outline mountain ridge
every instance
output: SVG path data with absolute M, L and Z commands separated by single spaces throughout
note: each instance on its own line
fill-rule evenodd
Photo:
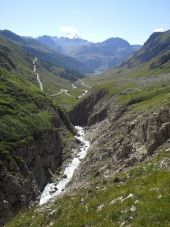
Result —
M 109 38 L 105 41 L 96 43 L 85 40 L 78 37 L 72 39 L 65 37 L 48 36 L 46 35 L 35 38 L 24 36 L 20 36 L 8 30 L 1 30 L 0 35 L 8 39 L 8 40 L 24 47 L 34 54 L 36 50 L 37 57 L 43 58 L 46 61 L 52 62 L 54 64 L 60 67 L 64 67 L 72 70 L 76 70 L 83 74 L 88 74 L 96 72 L 96 73 L 108 70 L 119 65 L 127 58 L 141 47 L 140 45 L 131 45 L 125 40 L 121 38 Z M 47 58 L 43 54 L 47 55 L 50 54 Z
M 124 62 L 121 66 L 130 64 L 132 68 L 133 65 L 135 62 L 140 64 L 145 63 L 159 56 L 159 54 L 161 59 L 161 55 L 163 55 L 162 57 L 166 55 L 167 55 L 167 58 L 163 60 L 165 61 L 162 63 L 166 63 L 166 59 L 168 61 L 170 57 L 169 53 L 170 47 L 170 30 L 163 32 L 154 32 L 148 39 L 144 44 L 142 48 L 137 52 L 128 60 Z M 151 63 L 154 64 L 154 63 L 155 62 Z M 134 63 L 132 63 L 133 61 Z M 152 66 L 154 66 L 153 64 Z
M 27 37 L 22 37 L 8 30 L 1 30 L 0 33 L 0 35 L 11 42 L 24 48 L 32 54 L 37 54 L 37 58 L 38 57 L 43 60 L 45 60 L 50 63 L 59 67 L 63 67 L 68 69 L 80 71 L 78 72 L 82 73 L 86 73 L 86 70 L 83 64 L 79 61 L 73 58 L 57 52 L 55 52 L 52 50 L 43 45 L 37 40 L 33 38 Z
M 141 47 L 140 45 L 131 45 L 125 40 L 121 38 L 115 37 L 117 38 L 110 38 L 102 42 L 96 42 L 98 43 L 90 42 L 88 41 L 80 38 L 72 39 L 61 37 L 62 38 L 47 36 L 41 36 L 36 39 L 38 40 L 49 47 L 55 50 L 78 59 L 85 64 L 88 69 L 90 69 L 90 72 L 93 73 L 99 71 L 104 71 L 108 69 L 119 65 L 122 61 Z

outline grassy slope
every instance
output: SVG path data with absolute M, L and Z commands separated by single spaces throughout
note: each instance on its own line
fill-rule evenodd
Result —
M 30 142 L 35 139 L 36 135 L 45 131 L 53 130 L 54 108 L 51 101 L 47 99 L 44 94 L 39 91 L 33 84 L 28 82 L 24 82 L 17 78 L 15 74 L 8 73 L 0 70 L 0 111 L 1 115 L 0 120 L 0 151 L 2 155 L 16 149 L 18 147 Z
M 21 214 L 15 218 L 7 225 L 8 227 L 31 226 L 78 226 L 125 226 L 129 225 L 134 226 L 170 226 L 170 214 L 169 207 L 170 199 L 169 195 L 170 181 L 170 158 L 169 147 L 167 143 L 166 147 L 162 147 L 157 155 L 142 163 L 130 169 L 126 172 L 116 174 L 107 179 L 103 177 L 93 176 L 89 179 L 90 184 L 85 188 L 80 189 L 69 195 L 66 194 L 62 197 L 58 199 L 53 203 L 39 209 L 36 207 L 30 211 Z M 151 112 L 163 106 L 170 105 L 170 83 L 154 83 L 148 87 L 147 83 L 141 84 L 141 81 L 131 81 L 127 83 L 112 80 L 107 83 L 100 83 L 94 88 L 98 90 L 103 89 L 107 91 L 106 98 L 110 99 L 113 95 L 117 97 L 117 104 L 122 105 L 129 105 L 130 107 L 126 114 L 131 115 L 143 112 Z M 133 194 L 132 197 L 125 199 L 129 194 Z
M 77 101 L 76 97 L 84 92 L 83 87 L 79 86 L 74 90 L 71 85 L 75 81 L 71 81 L 60 77 L 64 74 L 64 76 L 68 75 L 68 77 L 72 77 L 73 80 L 75 80 L 75 76 L 80 76 L 73 71 L 64 70 L 53 65 L 39 59 L 36 63 L 37 67 L 37 71 L 43 84 L 44 91 L 50 99 L 50 95 L 60 92 L 60 89 L 67 89 L 72 96 L 71 98 L 64 94 L 60 96 L 55 96 L 51 99 L 57 104 L 62 104 L 66 108 L 71 108 Z M 32 83 L 39 89 L 39 85 L 37 81 L 35 73 L 32 72 L 33 68 L 33 64 L 32 62 L 35 56 L 26 52 L 23 48 L 1 37 L 0 38 L 0 53 L 5 54 L 5 56 L 0 59 L 0 67 L 17 75 L 17 77 L 23 81 L 23 83 L 27 82 Z M 8 64 L 8 68 L 4 67 Z
M 0 157 L 2 161 L 9 158 L 17 149 L 19 147 L 29 143 L 35 139 L 41 133 L 57 129 L 54 128 L 54 120 L 56 113 L 55 113 L 53 101 L 55 101 L 55 106 L 58 106 L 65 99 L 70 106 L 72 104 L 69 98 L 68 101 L 65 96 L 62 98 L 58 97 L 59 101 L 56 100 L 50 97 L 51 94 L 59 92 L 61 88 L 70 89 L 71 87 L 71 82 L 63 79 L 57 76 L 56 73 L 48 71 L 44 65 L 45 63 L 38 60 L 37 65 L 37 69 L 44 86 L 44 92 L 40 91 L 36 76 L 32 71 L 33 67 L 32 60 L 33 62 L 33 56 L 27 55 L 22 48 L 0 37 L 0 53 L 2 54 L 2 58 L 0 58 Z M 69 132 L 65 128 L 64 123 L 60 129 L 62 134 L 68 136 Z M 73 98 L 74 102 L 77 99 Z
M 170 44 L 170 31 L 166 31 L 168 32 L 160 33 L 153 33 L 149 39 L 146 42 L 142 48 L 131 57 L 127 60 L 118 68 L 109 71 L 103 74 L 88 78 L 85 80 L 92 84 L 101 83 L 108 81 L 108 82 L 119 81 L 124 81 L 124 83 L 131 81 L 131 82 L 143 80 L 149 80 L 154 77 L 155 78 L 162 78 L 163 74 L 167 74 L 170 73 L 170 50 L 169 52 Z
M 24 49 L 1 37 L 0 38 L 0 54 L 2 54 L 2 58 L 0 58 L 0 134 L 1 138 L 0 147 L 1 152 L 8 153 L 11 149 L 15 149 L 25 143 L 29 143 L 33 138 L 36 133 L 46 130 L 53 130 L 52 122 L 54 113 L 54 105 L 69 108 L 75 103 L 77 102 L 76 96 L 81 94 L 82 90 L 81 86 L 75 91 L 71 85 L 71 81 L 63 79 L 57 75 L 56 68 L 55 71 L 50 70 L 51 65 L 40 60 L 37 61 L 37 71 L 43 84 L 44 90 L 42 93 L 40 90 L 37 81 L 35 73 L 32 72 L 33 68 L 33 62 L 34 56 L 26 53 Z M 64 94 L 60 96 L 52 97 L 49 95 L 60 92 L 60 89 L 68 89 L 72 96 L 72 98 Z
M 2 51 L 7 53 L 7 56 L 12 62 L 15 66 L 15 68 L 10 70 L 11 71 L 17 74 L 17 77 L 24 80 L 33 82 L 37 87 L 39 87 L 38 86 L 35 74 L 32 72 L 33 68 L 33 64 L 32 62 L 35 56 L 29 54 L 24 51 L 24 49 L 19 46 L 16 45 L 1 37 L 0 38 L 0 48 Z M 45 88 L 48 91 L 47 87 L 51 86 L 49 87 L 53 90 L 65 86 L 69 86 L 70 82 L 57 77 L 57 75 L 54 75 L 43 66 L 43 62 L 38 61 L 37 64 L 38 71 L 40 75 L 40 79 L 42 76 L 42 81 L 45 86 Z M 58 79 L 59 83 L 55 80 Z M 2 68 L 6 69 L 5 67 Z
M 170 213 L 169 206 L 170 198 L 169 194 L 170 182 L 170 172 L 166 166 L 170 166 L 170 157 L 169 150 L 162 150 L 155 158 L 130 169 L 124 173 L 119 173 L 108 179 L 102 179 L 94 178 L 90 187 L 81 190 L 77 193 L 72 195 L 65 195 L 49 207 L 40 209 L 35 208 L 30 211 L 15 218 L 11 223 L 7 225 L 8 227 L 33 226 L 71 226 L 104 226 L 126 226 L 130 223 L 130 226 L 170 226 Z M 127 198 L 130 194 L 131 196 Z
M 33 55 L 35 55 L 42 60 L 56 66 L 56 67 L 68 69 L 72 70 L 76 70 L 82 73 L 86 73 L 86 70 L 83 64 L 77 60 L 71 57 L 55 52 L 54 51 L 49 49 L 44 45 L 36 40 L 32 38 L 24 37 L 22 37 L 8 30 L 0 30 L 0 36 L 8 40 L 16 45 L 21 47 L 27 52 Z
M 77 89 L 73 89 L 71 85 L 72 82 L 57 76 L 57 72 L 48 70 L 49 64 L 39 60 L 37 62 L 37 70 L 40 76 L 41 81 L 43 82 L 44 92 L 40 91 L 36 76 L 32 71 L 33 67 L 32 63 L 34 56 L 28 54 L 20 47 L 5 39 L 0 36 L 0 52 L 4 55 L 0 60 L 0 109 L 1 113 L 0 120 L 0 126 L 1 144 L 0 149 L 4 152 L 8 151 L 12 147 L 16 148 L 18 146 L 31 141 L 35 132 L 37 133 L 44 130 L 52 130 L 53 127 L 51 123 L 53 116 L 52 117 L 54 111 L 52 102 L 56 105 L 70 109 L 78 100 L 75 98 L 83 92 L 83 87 L 79 86 Z M 50 94 L 58 93 L 62 89 L 68 89 L 72 96 L 70 97 L 64 94 L 57 96 L 51 97 Z

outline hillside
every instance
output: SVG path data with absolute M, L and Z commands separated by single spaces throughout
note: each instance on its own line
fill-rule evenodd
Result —
M 128 69 L 138 68 L 139 69 L 143 67 L 144 69 L 143 75 L 144 74 L 146 74 L 149 70 L 151 71 L 147 73 L 149 74 L 160 73 L 159 70 L 160 68 L 162 73 L 163 72 L 169 72 L 170 51 L 170 31 L 165 31 L 167 32 L 157 32 L 152 34 L 146 42 L 145 42 L 143 47 L 130 58 L 129 59 L 129 60 L 124 62 L 121 66 L 127 70 Z M 142 74 L 142 70 L 141 73 L 139 74 Z
M 21 78 L 25 80 L 33 82 L 39 88 L 36 77 L 36 73 L 38 73 L 40 78 L 43 85 L 44 91 L 46 94 L 51 95 L 60 91 L 60 89 L 65 89 L 70 90 L 71 93 L 75 91 L 72 88 L 72 83 L 73 83 L 84 76 L 77 71 L 65 68 L 57 67 L 56 62 L 60 60 L 57 57 L 57 61 L 52 57 L 53 60 L 45 60 L 49 58 L 49 54 L 51 56 L 50 51 L 47 55 L 44 51 L 41 59 L 41 52 L 37 51 L 38 47 L 36 48 L 31 47 L 32 52 L 27 46 L 15 43 L 14 41 L 12 42 L 0 35 L 0 66 L 5 70 L 7 70 L 17 74 Z M 35 58 L 37 59 L 36 64 L 36 72 L 33 72 L 34 67 L 33 62 Z M 76 95 L 77 96 L 82 93 L 81 88 Z M 22 38 L 17 36 L 16 36 L 21 42 Z M 77 99 L 73 98 L 74 103 Z
M 83 86 L 79 85 L 79 88 L 73 88 L 72 84 L 83 76 L 76 71 L 70 69 L 58 68 L 55 65 L 37 57 L 36 47 L 30 47 L 36 51 L 29 52 L 25 43 L 21 44 L 23 39 L 15 35 L 16 42 L 0 36 L 0 196 L 0 226 L 17 214 L 21 210 L 28 208 L 32 202 L 36 201 L 45 185 L 49 182 L 54 172 L 59 169 L 65 160 L 69 159 L 71 154 L 68 152 L 73 146 L 76 147 L 77 143 L 74 137 L 76 133 L 63 108 L 67 103 L 67 108 L 77 102 L 76 97 L 84 92 Z M 70 95 L 66 89 L 69 89 Z
M 45 45 L 49 48 L 56 51 L 75 58 L 76 59 L 80 61 L 85 65 L 88 70 L 89 73 L 95 73 L 102 72 L 119 65 L 132 54 L 141 47 L 138 45 L 130 45 L 127 41 L 120 38 L 111 38 L 102 42 L 98 43 L 95 43 L 89 42 L 80 38 L 75 38 L 71 39 L 62 37 L 61 38 L 55 37 L 45 36 L 41 36 L 43 37 L 39 37 L 36 39 Z
M 83 126 L 85 130 L 85 136 L 80 134 L 82 141 L 88 141 L 90 145 L 87 151 L 87 155 L 81 160 L 81 163 L 75 171 L 72 179 L 62 193 L 50 200 L 47 196 L 47 203 L 36 205 L 30 210 L 22 213 L 14 218 L 7 226 L 36 226 L 103 226 L 170 226 L 169 196 L 170 168 L 170 95 L 170 65 L 169 58 L 163 64 L 159 63 L 154 71 L 150 66 L 156 59 L 163 55 L 169 48 L 169 32 L 165 32 L 160 34 L 153 34 L 145 44 L 143 50 L 139 50 L 136 54 L 117 69 L 106 73 L 107 74 L 84 79 L 89 84 L 94 87 L 90 90 L 89 95 L 85 97 L 70 110 L 68 114 L 73 125 Z M 54 188 L 48 193 L 55 194 L 58 190 L 58 184 L 68 177 L 64 170 L 70 165 L 70 161 L 68 161 L 57 178 L 53 177 Z M 135 62 L 132 68 L 128 69 L 128 62 L 134 60 Z M 142 62 L 144 50 L 147 57 L 147 62 Z M 79 152 L 84 148 L 80 140 Z M 154 48 L 155 45 L 161 48 L 158 51 Z M 73 154 L 73 160 L 80 157 Z M 141 70 L 146 73 L 140 74 Z M 154 46 L 150 45 L 154 42 Z
M 170 119 L 170 81 L 166 81 L 166 85 L 156 84 L 148 88 L 146 84 L 141 87 L 141 83 L 127 83 L 123 85 L 119 82 L 113 81 L 112 83 L 100 85 L 96 87 L 92 94 L 77 105 L 70 114 L 73 123 L 77 125 L 84 125 L 86 128 L 86 140 L 90 140 L 90 147 L 87 155 L 75 173 L 73 178 L 64 194 L 42 206 L 35 207 L 31 210 L 15 218 L 8 226 L 20 226 L 21 222 L 23 226 L 67 226 L 68 222 L 72 226 L 88 225 L 93 226 L 119 226 L 123 223 L 134 226 L 168 226 L 170 222 L 169 203 L 169 181 L 170 177 L 169 172 L 170 161 L 169 157 Z
M 67 138 L 63 138 L 63 134 L 67 135 L 67 137 L 71 139 L 73 137 L 74 131 L 69 121 L 65 121 L 64 112 L 57 107 L 55 107 L 46 95 L 39 91 L 39 90 L 33 83 L 21 78 L 16 74 L 0 69 L 0 151 L 0 195 L 1 193 L 0 202 L 0 226 L 19 211 L 29 206 L 30 202 L 35 200 L 44 186 L 49 180 L 52 174 L 61 164 L 63 160 L 63 152 L 67 146 Z M 63 143 L 65 144 L 65 148 L 63 148 Z
M 152 34 L 146 42 L 145 42 L 143 47 L 136 53 L 135 52 L 134 56 L 124 65 L 129 64 L 131 68 L 132 67 L 138 64 L 144 63 L 149 61 L 152 59 L 157 60 L 159 64 L 158 63 L 159 68 L 162 64 L 164 64 L 170 59 L 169 55 L 170 43 L 170 31 L 167 31 L 163 33 L 161 32 L 156 32 Z M 151 69 L 155 67 L 156 67 L 156 61 L 152 63 L 151 68 Z
M 149 39 L 144 43 L 143 47 L 126 60 L 118 67 L 117 67 L 99 75 L 85 79 L 88 83 L 92 84 L 101 83 L 108 81 L 114 81 L 112 80 L 120 81 L 124 84 L 126 80 L 133 83 L 134 80 L 141 80 L 141 84 L 146 84 L 150 87 L 155 81 L 163 83 L 163 80 L 166 84 L 166 80 L 169 78 L 170 66 L 169 46 L 170 40 L 170 31 L 164 31 L 166 32 L 154 33 L 149 37 Z
M 52 65 L 56 67 L 65 68 L 71 70 L 79 71 L 81 73 L 86 73 L 86 70 L 83 64 L 79 61 L 75 59 L 68 56 L 55 52 L 43 45 L 41 43 L 34 39 L 29 37 L 22 37 L 8 30 L 1 30 L 0 32 L 0 36 L 15 44 L 16 45 L 20 46 L 26 52 L 30 54 L 39 58 L 40 60 L 45 61 L 50 65 Z

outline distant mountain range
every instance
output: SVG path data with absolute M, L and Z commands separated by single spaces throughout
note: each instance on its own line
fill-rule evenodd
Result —
M 90 74 L 103 72 L 114 67 L 118 66 L 131 55 L 135 52 L 140 49 L 141 45 L 130 45 L 126 40 L 119 38 L 110 38 L 102 42 L 95 43 L 76 37 L 71 38 L 63 37 L 57 38 L 59 37 L 45 36 L 41 36 L 37 38 L 26 37 L 20 36 L 8 30 L 1 30 L 0 35 L 9 41 L 22 47 L 28 52 L 33 55 L 35 55 L 40 59 L 58 67 L 64 68 L 70 70 L 75 70 L 83 74 Z
M 14 33 L 4 30 L 6 31 L 0 31 L 0 68 L 13 74 L 17 75 L 17 78 L 21 79 L 25 81 L 33 83 L 39 90 L 36 77 L 33 71 L 33 61 L 36 57 L 38 59 L 36 63 L 37 69 L 41 77 L 41 80 L 44 86 L 44 92 L 50 94 L 57 91 L 61 88 L 67 89 L 70 85 L 70 83 L 79 79 L 83 77 L 83 73 L 85 73 L 85 67 L 83 70 L 83 64 L 73 58 L 55 52 L 49 49 L 37 41 L 31 38 L 24 38 L 19 36 Z M 81 71 L 82 73 L 78 72 Z
M 170 58 L 170 31 L 163 32 L 154 32 L 142 47 L 139 45 L 130 45 L 126 40 L 119 38 L 111 38 L 99 43 L 93 43 L 78 37 L 69 38 L 65 37 L 60 37 L 42 36 L 37 38 L 25 37 L 20 36 L 8 30 L 2 30 L 0 33 L 0 37 L 9 42 L 5 45 L 0 45 L 0 52 L 1 58 L 0 63 L 4 67 L 4 63 L 2 59 L 6 59 L 6 63 L 8 60 L 8 67 L 16 67 L 13 63 L 14 59 L 13 56 L 10 56 L 12 52 L 7 50 L 12 47 L 9 47 L 9 43 L 15 45 L 23 51 L 27 55 L 22 58 L 28 60 L 26 56 L 30 56 L 39 58 L 39 62 L 47 71 L 57 75 L 65 79 L 75 80 L 84 76 L 82 75 L 99 73 L 115 67 L 121 67 L 121 69 L 130 69 L 136 67 L 140 68 L 139 65 L 145 65 L 146 70 L 145 71 L 159 67 L 165 67 Z M 14 46 L 11 50 L 15 50 Z
M 119 38 L 110 38 L 102 42 L 94 43 L 77 37 L 70 39 L 71 38 L 61 37 L 62 38 L 47 36 L 41 36 L 36 39 L 44 45 L 51 49 L 55 51 L 66 55 L 72 57 L 76 59 L 85 65 L 88 73 L 95 73 L 102 72 L 114 67 L 118 66 L 133 53 L 140 49 L 141 45 L 130 45 L 126 40 Z
M 70 57 L 55 51 L 55 50 L 50 49 L 46 46 L 42 44 L 37 40 L 33 38 L 29 37 L 22 37 L 8 30 L 3 30 L 1 31 L 0 32 L 0 37 L 4 38 L 16 45 L 22 48 L 27 54 L 38 57 L 40 60 L 44 61 L 50 65 L 53 66 L 63 68 L 70 70 L 74 70 L 79 72 L 82 74 L 88 73 L 87 72 L 86 67 L 79 61 L 74 58 Z

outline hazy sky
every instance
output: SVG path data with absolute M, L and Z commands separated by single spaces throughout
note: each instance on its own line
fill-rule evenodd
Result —
M 152 32 L 156 30 L 159 31 L 170 29 L 170 0 L 0 0 L 0 29 L 8 29 L 20 35 L 24 35 L 36 37 L 37 36 L 46 34 L 47 35 L 60 36 L 64 35 L 68 32 L 72 34 L 76 33 L 81 37 L 90 41 L 102 41 L 110 37 L 120 37 L 125 39 L 132 44 L 143 44 Z

